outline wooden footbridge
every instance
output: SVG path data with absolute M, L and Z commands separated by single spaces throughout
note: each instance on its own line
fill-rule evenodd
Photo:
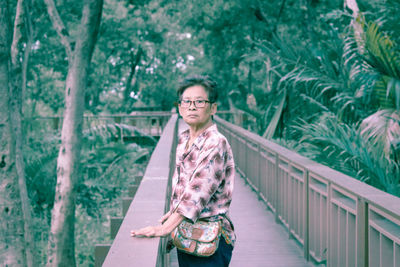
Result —
M 237 167 L 237 174 L 231 210 L 231 216 L 235 226 L 238 239 L 233 254 L 231 265 L 236 267 L 259 266 L 280 266 L 284 267 L 307 266 L 361 266 L 400 267 L 400 199 L 385 193 L 338 172 L 310 160 L 216 116 L 215 120 L 220 131 L 228 138 L 233 150 Z M 166 238 L 141 239 L 130 237 L 130 230 L 156 223 L 168 208 L 168 200 L 171 192 L 170 183 L 174 165 L 177 134 L 184 126 L 176 114 L 172 114 L 164 127 L 161 135 L 142 178 L 137 178 L 137 186 L 130 189 L 132 197 L 124 200 L 124 218 L 114 218 L 111 222 L 111 234 L 115 237 L 112 244 L 96 244 L 95 253 L 96 266 L 177 266 L 176 252 L 166 253 Z

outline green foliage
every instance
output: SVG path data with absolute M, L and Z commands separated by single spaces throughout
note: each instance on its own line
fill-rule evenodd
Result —
M 330 113 L 322 113 L 321 117 L 313 123 L 309 123 L 302 121 L 294 128 L 302 133 L 302 137 L 300 141 L 304 146 L 300 148 L 310 157 L 331 167 L 388 192 L 395 194 L 400 194 L 400 187 L 399 183 L 400 179 L 399 165 L 386 157 L 379 145 L 370 141 L 370 136 L 361 133 L 360 129 L 350 125 L 340 122 L 336 116 Z
M 56 178 L 56 164 L 60 139 L 56 132 L 35 132 L 35 134 L 30 133 L 29 139 L 29 143 L 25 148 L 25 153 L 27 184 L 29 195 L 36 215 L 41 215 L 47 212 L 49 216 L 54 201 Z
M 98 153 L 91 153 L 86 163 L 87 167 L 84 174 L 85 178 L 78 188 L 77 209 L 75 242 L 76 244 L 76 257 L 78 266 L 92 266 L 94 262 L 94 245 L 97 243 L 111 243 L 109 232 L 110 216 L 121 216 L 122 196 L 126 196 L 128 185 L 133 183 L 132 178 L 132 174 L 144 174 L 146 160 L 140 164 L 135 164 L 135 160 L 148 156 L 148 150 L 143 150 L 133 144 L 128 145 L 123 148 L 123 144 L 117 144 L 116 147 L 110 146 L 97 150 Z
M 118 216 L 118 206 L 122 205 L 117 201 L 122 195 L 127 193 L 127 186 L 132 182 L 132 174 L 136 175 L 144 172 L 145 166 L 153 147 L 141 147 L 134 143 L 122 143 L 119 135 L 122 131 L 125 136 L 136 135 L 145 135 L 136 128 L 125 124 L 98 124 L 83 131 L 83 146 L 81 154 L 81 175 L 77 189 L 77 197 L 76 201 L 77 207 L 76 234 L 77 258 L 79 265 L 88 266 L 93 262 L 93 244 L 107 240 L 109 235 L 109 216 Z M 34 132 L 28 132 L 28 137 L 29 142 L 25 149 L 27 184 L 31 201 L 34 208 L 36 225 L 35 236 L 42 262 L 46 261 L 47 237 L 50 225 L 50 219 L 54 198 L 56 179 L 56 164 L 60 140 L 59 131 L 49 131 L 49 126 L 43 121 L 27 124 L 27 129 L 38 129 Z
M 343 1 L 248 0 L 214 1 L 185 0 L 177 1 L 150 0 L 142 1 L 127 1 L 105 0 L 99 37 L 93 57 L 85 98 L 86 113 L 93 114 L 128 113 L 140 109 L 171 110 L 176 99 L 176 89 L 183 76 L 196 73 L 211 74 L 219 83 L 220 109 L 240 109 L 250 119 L 244 127 L 296 149 L 312 158 L 393 194 L 400 195 L 399 188 L 400 133 L 399 124 L 400 95 L 399 18 L 400 5 L 398 0 L 377 1 L 357 0 L 364 17 L 362 40 L 356 40 L 350 26 L 353 17 L 343 7 Z M 117 211 L 115 199 L 122 194 L 131 174 L 141 173 L 152 148 L 122 143 L 123 137 L 132 134 L 144 136 L 140 129 L 122 123 L 98 122 L 85 129 L 81 161 L 82 173 L 78 190 L 76 236 L 79 265 L 90 265 L 93 261 L 92 255 L 93 243 L 107 239 L 87 229 L 97 229 L 106 233 L 107 220 L 106 215 Z M 50 116 L 63 113 L 68 58 L 56 33 L 52 28 L 44 2 L 36 2 L 31 11 L 34 31 L 34 42 L 28 68 L 28 77 L 24 107 L 25 117 Z M 59 126 L 50 131 L 48 126 L 32 124 L 26 127 L 25 161 L 30 198 L 35 212 L 36 238 L 41 249 L 41 258 L 45 258 L 48 230 L 56 180 L 56 161 L 60 139 Z M 57 6 L 72 35 L 76 34 L 81 12 L 82 1 L 57 1 Z
M 378 25 L 370 22 L 366 28 L 365 37 L 365 48 L 366 50 L 364 54 L 365 60 L 377 73 L 381 77 L 377 83 L 376 90 L 379 97 L 379 103 L 382 108 L 393 108 L 400 109 L 400 51 L 393 43 L 389 37 L 380 31 Z
M 318 45 L 302 46 L 289 35 L 276 36 L 271 40 L 255 42 L 257 50 L 248 55 L 248 60 L 255 62 L 263 61 L 266 66 L 266 89 L 263 95 L 279 97 L 279 91 L 275 89 L 283 86 L 289 91 L 285 109 L 281 110 L 281 105 L 274 105 L 274 99 L 265 105 L 265 117 L 269 124 L 266 133 L 277 125 L 277 116 L 272 117 L 273 109 L 277 114 L 284 113 L 279 116 L 280 124 L 284 126 L 282 143 L 293 146 L 294 141 L 299 140 L 302 146 L 294 146 L 303 153 L 316 160 L 393 194 L 400 195 L 399 186 L 400 175 L 399 171 L 398 142 L 400 134 L 398 106 L 400 90 L 398 74 L 400 64 L 398 50 L 391 38 L 378 27 L 376 23 L 365 23 L 361 43 L 354 37 L 351 28 L 330 28 L 325 35 L 329 35 L 329 42 L 320 41 Z M 341 20 L 346 13 L 335 13 L 325 20 Z M 262 114 L 261 106 L 256 108 L 258 114 Z M 263 120 L 257 120 L 264 124 Z
M 109 0 L 105 2 L 103 19 L 98 44 L 94 56 L 94 74 L 90 76 L 89 89 L 86 95 L 86 106 L 92 113 L 129 113 L 137 109 L 144 108 L 162 110 L 171 110 L 175 99 L 177 84 L 182 75 L 192 67 L 194 59 L 198 60 L 201 51 L 192 46 L 189 33 L 185 32 L 170 15 L 171 10 L 175 4 L 164 4 L 157 1 L 133 2 L 126 3 L 119 1 Z M 100 73 L 103 79 L 98 79 Z

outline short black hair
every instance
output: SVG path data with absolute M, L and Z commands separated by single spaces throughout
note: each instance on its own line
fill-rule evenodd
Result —
M 181 82 L 178 88 L 177 94 L 178 96 L 178 100 L 181 100 L 181 98 L 185 90 L 190 87 L 198 85 L 203 87 L 205 90 L 211 103 L 215 103 L 217 101 L 218 97 L 217 84 L 210 76 L 204 75 L 194 75 L 186 78 Z

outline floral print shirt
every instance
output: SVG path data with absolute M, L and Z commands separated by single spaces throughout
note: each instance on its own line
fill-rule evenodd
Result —
M 232 152 L 229 144 L 224 136 L 217 131 L 217 126 L 214 124 L 197 137 L 191 147 L 187 147 L 189 139 L 189 129 L 180 134 L 176 152 L 176 167 L 172 182 L 171 211 L 176 209 L 176 212 L 194 222 L 200 219 L 206 218 L 208 220 L 222 220 L 222 233 L 228 243 L 234 245 L 235 237 L 232 224 L 228 216 L 228 212 L 231 201 L 234 184 L 235 168 Z

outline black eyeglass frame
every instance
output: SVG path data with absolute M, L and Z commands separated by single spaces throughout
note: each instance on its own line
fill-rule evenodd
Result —
M 197 108 L 204 108 L 206 105 L 206 103 L 211 103 L 209 104 L 214 103 L 208 100 L 198 99 L 200 100 L 181 100 L 179 101 L 179 105 L 184 108 L 189 108 L 192 104 L 193 102 L 193 105 Z M 199 103 L 203 103 L 204 103 L 204 107 L 202 104 L 199 105 L 201 106 L 198 106 Z M 184 105 L 182 105 L 182 101 L 183 102 L 187 103 Z

